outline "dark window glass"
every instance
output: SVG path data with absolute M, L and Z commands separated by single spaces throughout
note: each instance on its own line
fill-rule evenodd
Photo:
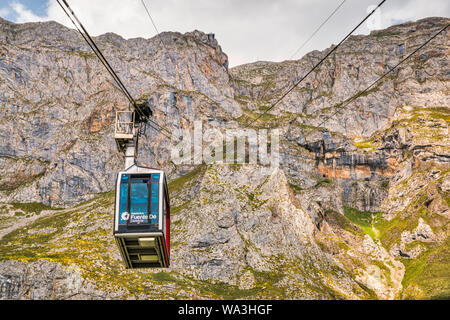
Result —
M 151 207 L 151 223 L 154 224 L 158 224 L 159 222 L 158 211 L 159 213 L 159 184 L 153 183 L 151 186 L 151 202 L 152 200 Z
M 132 181 L 132 183 L 147 183 L 148 179 L 143 179 L 145 178 L 141 179 L 133 178 Z
M 120 189 L 120 194 L 119 213 L 119 224 L 126 224 L 128 218 L 127 205 L 128 188 L 128 184 L 121 184 Z
M 148 223 L 148 185 L 143 183 L 131 183 L 130 207 L 130 223 L 138 223 L 136 224 L 144 223 Z

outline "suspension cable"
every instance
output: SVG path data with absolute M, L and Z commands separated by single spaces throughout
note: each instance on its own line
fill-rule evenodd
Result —
M 163 134 L 162 130 L 170 134 L 168 130 L 164 128 L 156 122 L 149 118 L 141 108 L 136 102 L 123 83 L 117 74 L 106 59 L 103 54 L 78 18 L 69 5 L 66 0 L 57 0 L 58 3 L 73 24 L 100 61 L 112 77 L 122 93 L 123 93 L 130 103 L 138 113 L 140 117 L 150 122 Z M 168 135 L 164 134 L 166 137 L 170 138 Z
M 353 34 L 353 32 L 357 30 L 368 18 L 374 14 L 376 10 L 382 6 L 387 0 L 383 0 L 355 27 L 334 47 L 311 69 L 299 80 L 279 98 L 267 109 L 262 113 L 248 125 L 252 124 L 255 122 L 272 109 L 280 102 L 291 92 L 317 68 L 334 52 Z
M 320 30 L 332 17 L 343 5 L 346 1 L 347 0 L 343 0 L 335 9 L 322 23 L 310 36 L 290 57 L 288 60 L 290 60 L 294 57 L 295 57 L 298 52 L 305 47 L 308 43 Z
M 359 92 L 351 97 L 340 103 L 334 106 L 338 110 L 332 114 L 319 124 L 318 127 L 320 127 L 333 117 L 354 100 L 365 94 L 378 83 L 391 73 L 407 60 L 423 48 L 430 42 L 447 29 L 450 25 L 448 24 L 441 29 L 435 34 L 403 59 L 399 62 L 393 67 L 391 68 L 381 76 L 362 91 Z M 397 110 L 398 106 L 394 109 Z M 308 136 L 306 134 L 305 138 Z

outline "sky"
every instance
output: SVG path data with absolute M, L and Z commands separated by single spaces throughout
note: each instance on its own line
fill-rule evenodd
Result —
M 305 54 L 313 50 L 322 50 L 336 44 L 362 20 L 381 0 L 153 0 L 144 0 L 160 32 L 167 31 L 189 32 L 196 29 L 209 33 L 214 33 L 222 48 L 229 58 L 230 66 L 259 61 L 280 61 L 300 58 Z M 108 32 L 114 32 L 125 38 L 143 37 L 148 38 L 155 36 L 156 32 L 151 23 L 140 0 L 66 0 L 91 35 L 95 36 Z M 392 25 L 432 16 L 450 17 L 450 0 L 387 0 L 377 13 L 358 29 L 354 34 L 368 34 L 371 30 L 382 29 Z M 0 17 L 18 23 L 54 20 L 71 28 L 74 28 L 55 0 L 0 0 Z M 339 9 L 308 43 L 299 50 L 302 45 L 339 5 Z

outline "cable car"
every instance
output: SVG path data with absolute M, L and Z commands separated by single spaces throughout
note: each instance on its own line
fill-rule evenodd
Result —
M 170 242 L 170 204 L 166 178 L 164 171 L 137 166 L 135 162 L 137 154 L 138 139 L 146 122 L 150 121 L 159 128 L 164 129 L 158 123 L 150 119 L 153 113 L 147 101 L 136 102 L 97 46 L 66 1 L 57 0 L 59 4 L 112 77 L 120 90 L 126 97 L 130 103 L 129 110 L 116 110 L 116 117 L 114 137 L 119 151 L 125 153 L 125 170 L 117 174 L 115 193 L 114 225 L 113 234 L 126 268 L 138 268 L 169 267 Z
M 114 223 L 114 236 L 126 267 L 131 268 L 148 268 L 169 267 L 170 242 L 170 203 L 165 173 L 159 170 L 141 167 L 134 164 L 126 170 L 118 173 L 116 183 L 116 189 Z

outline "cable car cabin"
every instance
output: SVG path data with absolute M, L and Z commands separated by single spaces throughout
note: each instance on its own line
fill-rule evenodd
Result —
M 114 226 L 114 235 L 123 259 L 127 268 L 146 268 L 169 267 L 169 258 L 170 250 L 169 246 L 170 234 L 170 205 L 166 178 L 163 171 L 139 167 L 134 165 L 125 171 L 118 173 L 116 187 Z

